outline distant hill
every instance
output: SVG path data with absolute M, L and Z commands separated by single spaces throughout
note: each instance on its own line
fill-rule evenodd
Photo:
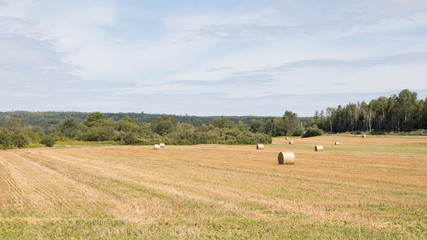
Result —
M 25 122 L 27 126 L 36 126 L 44 128 L 42 129 L 47 129 L 51 126 L 55 125 L 68 118 L 74 118 L 79 124 L 89 117 L 89 113 L 83 112 L 40 112 L 18 111 L 13 111 L 9 112 L 0 112 L 0 126 L 4 124 L 7 120 L 7 119 L 16 117 L 21 119 Z M 162 115 L 174 116 L 179 122 L 192 124 L 196 126 L 204 124 L 208 125 L 216 118 L 225 118 L 234 122 L 242 121 L 246 124 L 249 124 L 252 119 L 260 120 L 265 122 L 272 117 L 262 116 L 210 116 L 206 117 L 183 115 L 155 114 L 139 113 L 103 113 L 108 118 L 117 121 L 127 116 L 132 117 L 137 123 L 142 122 L 150 122 Z

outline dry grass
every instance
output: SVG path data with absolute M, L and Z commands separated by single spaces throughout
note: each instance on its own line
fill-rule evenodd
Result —
M 13 150 L 0 152 L 0 238 L 62 238 L 111 239 L 146 238 L 151 239 L 178 238 L 253 238 L 257 239 L 356 238 L 399 238 L 427 239 L 427 137 L 371 137 L 363 139 L 358 136 L 326 136 L 312 138 L 294 139 L 299 144 L 291 145 L 284 138 L 276 138 L 272 145 L 266 145 L 264 151 L 258 151 L 252 146 L 199 145 L 195 146 L 169 146 L 161 151 L 153 151 L 153 146 L 120 146 Z M 294 151 L 297 160 L 294 166 L 277 165 L 277 154 L 281 151 Z M 313 152 L 313 145 L 324 145 L 329 150 L 324 152 Z

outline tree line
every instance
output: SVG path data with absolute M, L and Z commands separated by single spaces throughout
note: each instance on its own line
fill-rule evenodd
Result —
M 53 146 L 54 142 L 60 140 L 65 141 L 69 140 L 84 141 L 113 141 L 119 144 L 145 145 L 163 142 L 170 144 L 243 144 L 272 143 L 272 137 L 287 135 L 301 135 L 303 131 L 301 123 L 296 114 L 286 111 L 283 117 L 270 118 L 264 121 L 252 118 L 248 124 L 240 120 L 236 122 L 227 118 L 213 118 L 209 124 L 193 124 L 178 121 L 175 116 L 161 115 L 150 122 L 137 122 L 131 116 L 127 115 L 120 119 L 107 118 L 107 114 L 97 112 L 89 113 L 83 121 L 79 122 L 73 117 L 67 118 L 45 130 L 39 126 L 27 126 L 22 119 L 14 117 L 6 120 L 0 129 L 0 148 L 7 149 L 25 147 L 39 143 Z
M 417 93 L 406 89 L 401 91 L 398 95 L 394 94 L 388 98 L 383 96 L 372 100 L 368 103 L 364 101 L 356 103 L 350 103 L 344 106 L 332 107 L 326 108 L 326 111 L 316 111 L 314 117 L 306 120 L 305 127 L 317 127 L 322 130 L 334 133 L 351 132 L 359 131 L 375 133 L 379 134 L 387 132 L 409 132 L 423 129 L 427 129 L 427 97 L 425 100 L 417 98 Z
M 94 141 L 113 141 L 119 144 L 127 144 L 144 145 L 162 142 L 170 144 L 243 144 L 272 143 L 272 137 L 283 136 L 301 136 L 306 137 L 322 135 L 324 131 L 333 133 L 350 132 L 369 132 L 373 133 L 396 132 L 409 132 L 427 128 L 427 99 L 417 99 L 417 93 L 404 89 L 397 95 L 392 95 L 388 98 L 380 97 L 369 102 L 348 103 L 345 107 L 340 105 L 336 108 L 328 107 L 326 111 L 316 112 L 314 117 L 304 119 L 304 127 L 296 113 L 287 110 L 282 117 L 207 117 L 181 116 L 129 113 L 131 114 L 118 113 L 114 114 L 110 113 L 46 112 L 42 113 L 18 112 L 0 113 L 0 149 L 20 148 L 40 144 L 53 146 L 57 140 Z
M 90 113 L 80 112 L 39 112 L 17 111 L 13 111 L 9 112 L 0 112 L 0 127 L 9 119 L 14 118 L 20 118 L 28 126 L 35 126 L 40 127 L 44 130 L 57 125 L 62 121 L 66 119 L 73 118 L 77 123 L 81 123 L 87 119 Z M 209 125 L 214 118 L 225 118 L 237 124 L 240 120 L 246 124 L 250 124 L 252 119 L 260 120 L 265 122 L 271 117 L 255 116 L 208 116 L 204 117 L 185 115 L 171 115 L 178 121 L 182 123 L 188 123 L 196 126 L 200 126 L 203 124 Z M 148 123 L 153 121 L 164 114 L 150 114 L 142 112 L 140 113 L 103 113 L 107 119 L 118 121 L 127 116 L 131 117 L 137 123 L 146 122 Z

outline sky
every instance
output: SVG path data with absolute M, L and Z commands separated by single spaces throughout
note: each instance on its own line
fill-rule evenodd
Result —
M 405 89 L 417 92 L 419 100 L 427 98 L 427 0 L 218 0 L 214 1 L 198 0 L 0 0 L 0 111 L 24 110 L 29 111 L 136 112 L 207 116 L 234 115 L 281 116 L 287 110 L 302 116 L 312 116 L 315 111 L 359 101 L 368 101 L 383 96 L 388 97 Z

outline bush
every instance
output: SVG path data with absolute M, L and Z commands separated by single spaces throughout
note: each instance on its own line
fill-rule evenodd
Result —
M 47 135 L 43 136 L 41 140 L 41 144 L 43 144 L 47 146 L 48 147 L 53 147 L 55 144 L 55 138 L 51 136 Z
M 304 133 L 302 128 L 297 128 L 299 129 L 296 129 L 294 133 L 293 132 L 292 136 L 300 136 L 304 134 L 302 133 Z
M 18 132 L 19 133 L 14 133 L 14 145 L 19 148 L 23 148 L 29 145 L 30 143 L 30 138 L 26 135 L 24 133 Z
M 3 129 L 0 129 L 0 143 L 1 149 L 10 149 L 14 147 L 15 147 L 14 138 L 13 133 L 9 130 L 5 128 L 1 128 Z
M 324 134 L 323 130 L 318 128 L 315 124 L 313 127 L 311 127 L 307 128 L 305 133 L 304 133 L 302 137 L 304 138 L 307 137 L 319 136 Z

